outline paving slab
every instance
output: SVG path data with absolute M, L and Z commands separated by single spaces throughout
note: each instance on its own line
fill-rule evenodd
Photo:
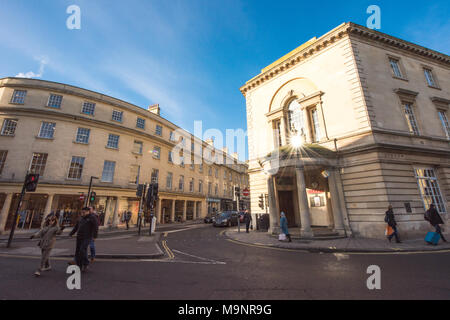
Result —
M 154 259 L 163 257 L 164 253 L 160 248 L 158 243 L 160 237 L 160 233 L 155 233 L 151 236 L 123 235 L 106 238 L 100 238 L 96 239 L 96 259 Z M 41 252 L 40 248 L 37 246 L 38 240 L 30 240 L 26 242 L 13 242 L 10 248 L 6 248 L 6 243 L 0 244 L 0 254 L 31 256 L 40 256 Z M 51 257 L 73 257 L 76 245 L 76 237 L 72 238 L 57 240 L 54 248 L 51 253 Z
M 408 252 L 431 251 L 450 251 L 450 243 L 446 243 L 441 240 L 437 246 L 427 244 L 423 239 L 419 239 L 405 240 L 401 243 L 389 242 L 389 240 L 361 238 L 347 238 L 324 240 L 301 240 L 293 239 L 292 242 L 280 241 L 275 237 L 266 232 L 251 231 L 248 233 L 240 231 L 239 233 L 237 229 L 230 229 L 225 231 L 225 235 L 232 240 L 241 242 L 247 244 L 280 248 L 302 250 L 313 252 Z

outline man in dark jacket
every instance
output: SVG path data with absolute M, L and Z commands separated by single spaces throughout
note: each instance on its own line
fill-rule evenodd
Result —
M 440 224 L 444 224 L 444 223 L 436 208 L 434 204 L 430 204 L 430 206 L 425 215 L 425 216 L 430 223 L 435 229 L 435 232 L 438 233 L 444 242 L 448 242 L 447 241 L 443 235 L 440 226 Z
M 89 264 L 89 261 L 87 257 L 87 253 L 88 247 L 92 239 L 97 238 L 98 228 L 98 221 L 96 217 L 90 214 L 90 208 L 86 207 L 82 209 L 81 217 L 69 235 L 70 237 L 77 232 L 77 238 L 75 256 L 75 263 L 79 266 L 82 271 L 86 271 Z
M 249 233 L 249 230 L 252 219 L 251 214 L 247 211 L 249 210 L 245 210 L 244 216 L 244 220 L 246 225 L 246 232 Z
M 396 243 L 401 243 L 401 242 L 399 238 L 396 226 L 397 224 L 394 217 L 393 208 L 391 204 L 390 206 L 389 204 L 388 209 L 385 214 L 385 222 L 392 228 L 394 232 L 390 235 L 388 235 L 388 239 L 390 243 L 392 239 L 395 235 L 396 240 Z

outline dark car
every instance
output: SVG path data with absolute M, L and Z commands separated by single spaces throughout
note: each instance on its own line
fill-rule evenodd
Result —
M 230 227 L 231 226 L 236 226 L 238 223 L 238 212 L 236 211 L 224 211 L 226 212 L 221 212 L 216 218 L 213 224 L 215 227 L 224 226 Z

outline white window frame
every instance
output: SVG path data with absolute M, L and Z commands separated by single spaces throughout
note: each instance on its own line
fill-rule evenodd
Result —
M 50 94 L 47 103 L 47 107 L 58 109 L 60 109 L 62 104 L 63 97 L 62 95 L 54 94 Z
M 428 86 L 434 88 L 439 88 L 439 86 L 432 68 L 424 66 L 423 69 L 424 75 Z
M 425 210 L 428 210 L 430 204 L 434 203 L 439 213 L 444 214 L 447 212 L 446 210 L 444 198 L 442 197 L 442 193 L 440 188 L 438 179 L 436 173 L 437 170 L 431 167 L 415 167 L 414 170 L 415 177 L 416 177 L 419 190 Z M 426 193 L 425 186 L 421 182 L 421 180 L 427 181 L 431 181 L 435 182 L 435 186 L 431 186 L 425 182 L 427 184 L 426 188 L 428 188 L 430 194 L 424 194 L 424 190 Z M 424 175 L 420 176 L 418 170 L 428 171 L 432 173 L 432 176 Z M 431 199 L 427 199 L 424 197 L 431 197 Z
M 38 136 L 39 138 L 48 139 L 54 139 L 54 135 L 56 126 L 56 123 L 50 122 L 42 121 Z
M 405 116 L 410 133 L 416 135 L 420 135 L 420 131 L 417 123 L 417 119 L 415 115 L 414 108 L 414 104 L 410 102 L 403 101 L 402 104 L 403 111 Z
M 119 145 L 119 141 L 120 137 L 119 135 L 109 133 L 111 134 L 108 135 L 108 139 L 106 147 L 112 149 L 118 149 Z M 116 138 L 117 136 L 117 140 Z M 117 146 L 114 146 L 115 145 Z
M 29 167 L 29 173 L 33 173 L 38 174 L 42 177 L 44 174 L 48 158 L 48 154 L 47 153 L 33 152 Z M 35 159 L 35 157 L 41 157 L 41 159 L 37 159 L 40 161 L 36 163 L 35 162 L 35 167 L 33 170 L 33 163 Z M 40 168 L 38 169 L 40 170 L 36 170 L 36 167 Z
M 69 164 L 69 170 L 67 175 L 67 179 L 72 180 L 81 180 L 82 176 L 83 168 L 84 170 L 85 157 L 76 156 L 72 156 L 72 157 Z M 75 166 L 79 164 L 79 167 Z M 76 173 L 76 177 L 75 175 L 74 173 Z
M 84 101 L 82 105 L 81 112 L 82 114 L 91 115 L 89 116 L 94 116 L 95 114 L 96 103 L 85 101 Z M 90 112 L 85 112 L 88 111 Z M 92 110 L 92 114 L 91 112 Z
M 157 124 L 155 128 L 155 134 L 159 136 L 162 136 L 163 132 L 163 128 L 162 126 Z
M 103 182 L 113 183 L 114 182 L 114 178 L 116 162 L 114 161 L 105 160 L 104 163 L 101 180 Z M 105 173 L 109 175 L 106 177 L 108 179 L 110 174 L 111 177 L 111 180 L 105 180 Z M 108 164 L 108 168 L 107 166 Z
M 133 184 L 135 185 L 139 183 L 140 173 L 140 165 L 133 164 L 131 165 L 130 166 L 130 173 L 129 184 Z
M 146 120 L 143 118 L 137 117 L 136 123 L 136 127 L 140 129 L 145 129 Z M 140 127 L 140 122 L 143 125 L 141 126 Z
M 5 118 L 3 122 L 1 131 L 1 135 L 6 136 L 14 136 L 17 128 L 18 121 L 17 119 L 13 119 Z M 11 132 L 5 133 L 8 131 L 13 131 Z
M 447 139 L 450 139 L 450 128 L 448 118 L 445 110 L 438 109 L 438 116 L 440 120 L 444 131 L 446 135 Z
M 85 144 L 89 144 L 90 134 L 90 130 L 92 129 L 79 127 L 77 129 L 76 137 L 75 141 L 78 143 Z M 86 131 L 82 133 L 81 133 L 80 130 Z M 86 141 L 82 141 L 85 137 L 86 139 Z
M 13 95 L 12 95 L 10 103 L 13 104 L 24 104 L 27 94 L 27 90 L 19 90 L 17 89 L 13 91 Z
M 172 172 L 168 172 L 166 178 L 166 189 L 168 190 L 172 190 L 173 180 L 173 174 Z
M 158 161 L 161 157 L 161 147 L 157 146 L 154 146 L 153 153 L 153 157 L 154 159 L 158 159 Z
M 123 122 L 123 111 L 115 110 L 113 110 L 112 113 L 112 121 L 115 121 L 121 123 Z
M 400 64 L 400 59 L 398 58 L 389 56 L 389 60 L 390 68 L 392 73 L 395 78 L 405 79 L 402 68 Z

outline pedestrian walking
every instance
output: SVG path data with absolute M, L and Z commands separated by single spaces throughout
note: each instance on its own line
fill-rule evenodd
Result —
M 89 245 L 90 249 L 90 261 L 91 263 L 94 262 L 96 255 L 95 240 L 96 239 L 92 238 Z M 98 227 L 100 224 L 100 220 L 98 215 L 94 207 L 90 205 L 89 210 L 89 211 L 92 216 L 97 219 L 97 234 L 98 232 Z
M 132 214 L 131 213 L 130 211 L 126 211 L 128 212 L 124 213 L 125 217 L 126 229 L 129 230 L 129 223 L 131 219 Z
M 76 247 L 75 254 L 75 262 L 68 263 L 78 265 L 82 271 L 86 271 L 88 267 L 89 263 L 88 259 L 87 254 L 88 247 L 92 239 L 97 238 L 98 228 L 98 223 L 97 219 L 90 212 L 90 208 L 84 207 L 81 212 L 81 217 L 78 221 L 73 229 L 68 236 L 73 236 L 73 234 L 77 233 Z
M 288 230 L 288 222 L 286 216 L 284 212 L 281 212 L 280 225 L 280 226 L 282 233 L 284 233 L 288 239 L 289 242 L 292 242 L 291 237 Z
M 245 210 L 244 216 L 244 220 L 246 225 L 246 233 L 249 233 L 250 223 L 251 225 L 252 219 L 251 214 L 249 214 L 248 210 Z
M 38 245 L 41 249 L 41 260 L 39 269 L 33 274 L 36 276 L 40 276 L 42 271 L 47 271 L 51 270 L 50 262 L 49 259 L 51 251 L 53 248 L 56 240 L 56 236 L 62 233 L 64 226 L 60 227 L 57 216 L 53 215 L 48 218 L 44 224 L 43 228 L 38 232 L 30 237 L 30 239 L 37 238 L 41 238 Z
M 440 236 L 444 242 L 448 242 L 447 241 L 442 233 L 441 229 L 440 224 L 444 224 L 444 223 L 436 208 L 434 204 L 430 204 L 429 208 L 425 214 L 425 220 L 429 221 L 430 224 L 435 228 L 435 232 L 440 235 Z
M 388 225 L 388 226 L 392 228 L 393 232 L 392 234 L 386 236 L 387 237 L 390 243 L 392 239 L 394 236 L 396 240 L 396 243 L 401 243 L 401 241 L 400 241 L 397 229 L 397 223 L 396 223 L 392 205 L 390 205 L 389 204 L 388 209 L 385 214 L 385 218 L 384 220 Z

